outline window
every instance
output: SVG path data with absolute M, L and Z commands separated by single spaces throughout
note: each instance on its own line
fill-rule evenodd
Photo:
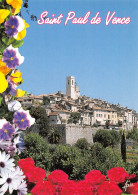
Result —
M 106 114 L 104 114 L 104 118 L 106 118 Z
M 73 79 L 72 81 L 72 86 L 73 84 Z
M 112 115 L 112 118 L 114 118 L 114 115 Z
M 68 86 L 69 84 L 69 79 L 68 81 Z
M 98 117 L 98 114 L 96 114 L 96 117 Z

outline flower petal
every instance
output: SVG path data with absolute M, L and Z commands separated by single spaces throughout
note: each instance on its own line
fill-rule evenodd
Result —
M 0 24 L 4 22 L 4 21 L 10 13 L 10 11 L 6 9 L 0 9 Z

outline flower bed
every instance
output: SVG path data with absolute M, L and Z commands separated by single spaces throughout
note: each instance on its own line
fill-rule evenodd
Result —
M 22 75 L 18 68 L 24 61 L 24 57 L 20 54 L 18 49 L 23 43 L 23 39 L 26 34 L 26 28 L 30 26 L 17 14 L 21 11 L 22 0 L 0 0 L 0 25 L 1 23 L 0 32 L 1 37 L 0 44 L 0 195 L 7 194 L 14 194 L 23 195 L 31 192 L 34 195 L 84 195 L 96 195 L 96 194 L 100 195 L 109 194 L 117 195 L 124 192 L 127 193 L 138 194 L 138 189 L 137 176 L 134 174 L 129 175 L 124 169 L 118 167 L 110 169 L 107 173 L 107 177 L 97 170 L 93 170 L 85 175 L 85 180 L 77 181 L 69 180 L 67 174 L 60 170 L 55 170 L 47 177 L 44 169 L 35 166 L 33 159 L 29 158 L 19 160 L 17 164 L 15 161 L 15 154 L 19 154 L 25 150 L 25 144 L 23 140 L 22 132 L 35 123 L 35 119 L 31 117 L 29 111 L 24 111 L 20 104 L 16 99 L 17 97 L 21 97 L 27 93 L 17 87 L 23 82 Z

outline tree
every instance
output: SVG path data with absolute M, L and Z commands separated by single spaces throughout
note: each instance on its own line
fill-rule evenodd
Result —
M 89 146 L 89 145 L 88 141 L 84 138 L 79 138 L 81 139 L 78 139 L 75 145 L 75 147 L 78 147 L 79 149 L 83 149 L 87 150 Z
M 121 153 L 123 161 L 126 163 L 126 143 L 125 132 L 122 133 L 121 142 Z
M 113 147 L 119 143 L 120 139 L 120 133 L 115 131 L 116 130 L 98 130 L 94 136 L 93 140 L 95 141 L 93 142 L 98 142 L 102 144 L 104 147 L 111 146 Z
M 49 153 L 49 148 L 48 144 L 44 138 L 37 133 L 35 133 L 31 132 L 26 135 L 25 134 L 24 140 L 26 144 L 26 151 L 25 149 L 24 153 L 21 153 L 20 158 L 25 158 L 29 157 L 33 159 L 35 162 L 35 164 L 36 166 L 44 168 L 45 170 L 47 169 L 49 169 L 47 168 L 51 166 L 51 157 Z
M 45 137 L 46 136 L 48 135 L 49 131 L 49 119 L 46 113 L 45 109 L 39 106 L 40 107 L 31 107 L 30 113 L 32 117 L 34 117 L 36 120 L 36 124 L 39 124 L 39 128 L 40 128 L 39 134 Z
M 77 124 L 79 122 L 81 115 L 80 113 L 74 112 L 72 113 L 71 114 L 69 120 L 68 118 L 68 123 L 72 123 Z
M 120 133 L 114 130 L 111 130 L 109 131 L 112 137 L 112 142 L 111 143 L 112 147 L 113 147 L 119 143 L 120 141 L 121 136 Z
M 44 105 L 48 105 L 50 103 L 50 99 L 48 97 L 44 96 L 43 97 L 43 103 Z
M 54 144 L 59 144 L 61 141 L 62 136 L 61 135 L 57 128 L 52 128 L 49 133 L 48 135 L 48 139 L 49 143 Z
M 132 129 L 129 133 L 128 131 L 127 138 L 131 138 L 132 139 L 138 143 L 138 129 L 134 127 L 133 130 Z
M 102 144 L 104 147 L 111 146 L 112 141 L 112 137 L 109 131 L 107 130 L 98 130 L 94 136 L 93 139 L 94 142 L 98 142 Z

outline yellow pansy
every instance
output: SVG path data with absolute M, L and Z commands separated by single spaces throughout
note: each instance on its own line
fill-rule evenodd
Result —
M 21 9 L 21 8 L 23 1 L 21 0 L 6 0 L 7 4 L 12 5 L 13 8 L 18 9 L 16 8 L 20 9 Z
M 0 24 L 4 22 L 7 17 L 10 13 L 10 11 L 6 9 L 0 9 Z
M 17 37 L 15 37 L 16 40 L 20 40 L 24 38 L 26 35 L 26 28 L 30 27 L 29 26 L 29 24 L 24 21 L 26 20 L 23 20 L 25 25 L 25 27 L 22 31 L 17 34 Z
M 5 63 L 2 62 L 2 60 L 0 60 L 0 72 L 1 72 L 5 75 L 6 75 L 12 70 L 10 68 L 6 67 Z
M 20 89 L 17 89 L 16 92 L 16 97 L 20 97 L 24 96 L 26 92 Z
M 5 78 L 4 74 L 0 72 L 0 93 L 2 93 L 6 90 L 8 86 L 8 82 L 7 81 Z
M 12 15 L 15 15 L 19 13 L 20 11 L 20 9 L 18 8 L 15 9 L 14 7 L 12 10 Z
M 22 74 L 19 70 L 17 71 L 16 72 L 11 74 L 10 80 L 15 83 L 19 83 L 23 80 L 21 76 L 22 76 Z

